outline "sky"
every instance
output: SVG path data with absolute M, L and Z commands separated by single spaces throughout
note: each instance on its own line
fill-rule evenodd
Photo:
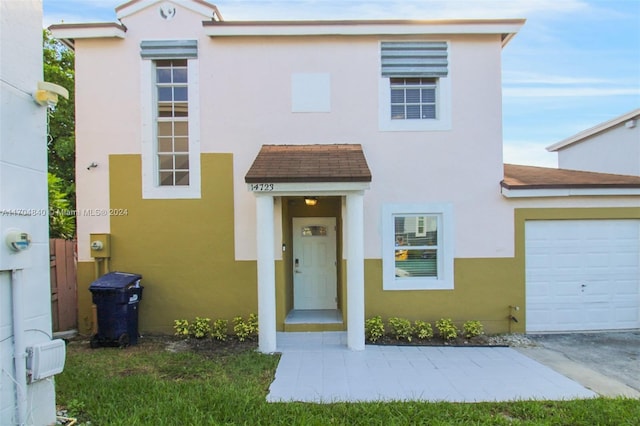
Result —
M 210 0 L 217 6 L 225 20 L 274 20 L 407 19 L 476 18 L 526 18 L 526 24 L 503 50 L 503 125 L 504 161 L 508 163 L 552 167 L 557 167 L 557 154 L 546 152 L 546 147 L 594 126 L 636 109 L 640 108 L 640 0 L 331 0 Z M 115 7 L 127 1 L 123 0 L 43 0 L 44 27 L 55 23 L 116 22 Z

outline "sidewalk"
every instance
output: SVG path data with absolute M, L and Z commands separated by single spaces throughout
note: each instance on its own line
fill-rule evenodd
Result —
M 531 399 L 552 400 L 591 398 L 596 394 L 564 376 L 510 348 L 498 347 L 439 347 L 383 346 L 367 345 L 364 351 L 350 351 L 346 346 L 346 332 L 325 332 L 321 333 L 277 333 L 277 347 L 282 356 L 267 398 L 268 402 L 297 401 L 322 403 L 341 402 L 407 400 L 465 402 L 527 400 Z

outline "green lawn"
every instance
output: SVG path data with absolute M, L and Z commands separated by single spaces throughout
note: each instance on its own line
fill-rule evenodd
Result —
M 67 347 L 67 360 L 64 372 L 56 377 L 57 404 L 68 409 L 70 415 L 92 425 L 331 425 L 412 425 L 417 424 L 442 425 L 637 425 L 640 418 L 640 401 L 629 399 L 598 399 L 557 402 L 542 402 L 478 403 L 474 404 L 413 402 L 312 404 L 306 403 L 268 403 L 264 401 L 277 366 L 278 357 L 260 354 L 251 350 L 224 354 L 204 351 L 169 352 L 161 339 L 146 340 L 139 345 L 125 349 L 110 348 L 88 349 L 88 342 L 71 342 Z

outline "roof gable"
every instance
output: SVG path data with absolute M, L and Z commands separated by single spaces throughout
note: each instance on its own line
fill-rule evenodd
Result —
M 555 152 L 570 146 L 581 142 L 599 133 L 605 132 L 621 123 L 633 120 L 637 121 L 640 117 L 640 108 L 639 108 L 617 117 L 613 119 L 599 124 L 595 126 L 580 132 L 568 138 L 547 147 L 547 151 L 551 152 Z
M 166 5 L 166 9 L 170 14 L 171 5 L 179 6 L 200 14 L 205 18 L 222 20 L 221 14 L 216 6 L 203 0 L 132 0 L 115 8 L 116 13 L 118 20 L 134 14 L 142 10 L 153 6 L 162 2 L 163 11 Z

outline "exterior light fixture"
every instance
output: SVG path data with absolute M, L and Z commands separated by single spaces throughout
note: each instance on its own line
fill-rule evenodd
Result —
M 306 205 L 309 206 L 315 206 L 318 202 L 318 198 L 316 197 L 314 197 L 306 196 L 304 199 Z
M 46 106 L 54 109 L 58 102 L 58 96 L 62 96 L 63 98 L 68 99 L 69 95 L 68 90 L 63 87 L 53 83 L 47 82 L 37 82 L 37 89 L 32 95 L 35 102 L 42 106 Z

